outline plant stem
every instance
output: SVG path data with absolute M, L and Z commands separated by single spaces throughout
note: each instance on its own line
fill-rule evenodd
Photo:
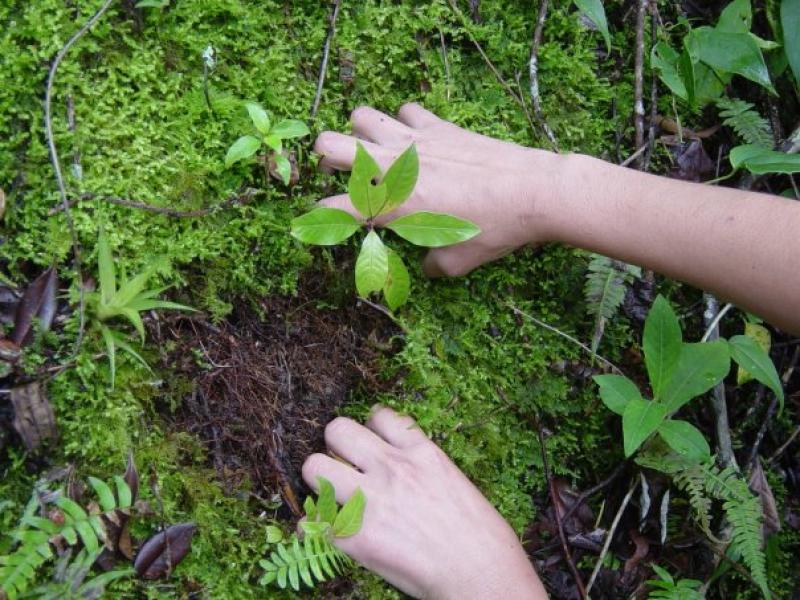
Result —
M 336 29 L 336 22 L 341 6 L 342 0 L 334 0 L 329 23 L 329 28 L 325 39 L 315 95 L 310 113 L 312 118 L 316 116 L 319 108 L 329 60 L 330 48 Z

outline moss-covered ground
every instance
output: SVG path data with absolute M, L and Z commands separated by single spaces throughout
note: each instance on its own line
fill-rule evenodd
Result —
M 302 274 L 339 280 L 315 300 L 315 310 L 337 311 L 356 302 L 346 255 L 304 247 L 288 236 L 288 221 L 320 198 L 342 189 L 342 179 L 316 173 L 310 137 L 295 144 L 301 179 L 291 190 L 245 163 L 226 170 L 222 160 L 229 145 L 248 128 L 242 100 L 258 100 L 273 116 L 307 120 L 314 134 L 326 129 L 347 130 L 350 111 L 363 103 L 390 112 L 411 99 L 466 128 L 527 145 L 545 145 L 528 127 L 525 116 L 484 63 L 469 38 L 476 37 L 501 73 L 527 98 L 526 68 L 535 14 L 532 4 L 510 0 L 481 1 L 482 20 L 467 32 L 446 1 L 343 2 L 318 116 L 308 119 L 331 7 L 319 1 L 177 0 L 166 9 L 132 10 L 132 2 L 118 2 L 63 60 L 55 85 L 53 125 L 71 196 L 87 193 L 122 197 L 183 210 L 214 206 L 246 185 L 262 192 L 245 205 L 223 208 L 201 218 L 177 218 L 86 199 L 72 208 L 86 274 L 95 275 L 98 227 L 107 231 L 119 268 L 131 273 L 158 261 L 161 284 L 171 286 L 170 297 L 199 309 L 210 323 L 223 323 L 237 305 L 257 310 L 263 297 L 296 294 Z M 521 533 L 535 516 L 534 497 L 543 498 L 545 483 L 537 434 L 528 417 L 540 415 L 549 433 L 548 452 L 553 472 L 584 489 L 598 482 L 622 459 L 618 424 L 598 402 L 592 385 L 562 366 L 575 358 L 590 364 L 575 345 L 513 312 L 510 304 L 586 341 L 593 325 L 581 298 L 586 260 L 580 253 L 559 247 L 523 251 L 461 279 L 429 281 L 421 275 L 415 248 L 401 247 L 412 267 L 413 289 L 410 303 L 398 313 L 405 332 L 370 368 L 388 383 L 378 395 L 360 386 L 340 411 L 361 418 L 377 400 L 412 414 Z M 172 415 L 182 407 L 181 380 L 159 361 L 160 348 L 145 345 L 144 355 L 157 369 L 153 375 L 125 356 L 119 358 L 116 387 L 111 389 L 101 340 L 90 329 L 75 363 L 48 383 L 61 437 L 43 457 L 32 459 L 16 444 L 2 449 L 0 499 L 13 502 L 0 515 L 0 530 L 11 526 L 42 468 L 72 462 L 80 475 L 109 476 L 119 471 L 132 448 L 144 482 L 157 479 L 166 522 L 193 521 L 199 526 L 191 552 L 171 580 L 157 584 L 128 581 L 115 587 L 114 597 L 201 597 L 238 599 L 270 595 L 256 584 L 269 515 L 247 495 L 224 489 L 214 469 L 208 447 L 192 434 L 175 429 Z M 71 261 L 71 240 L 63 213 L 50 214 L 59 201 L 43 130 L 43 94 L 48 65 L 66 41 L 102 2 L 8 1 L 0 3 L 0 184 L 8 195 L 0 262 L 10 279 L 21 284 L 44 267 L 57 263 L 65 302 L 77 303 L 77 288 Z M 616 159 L 618 136 L 623 157 L 631 153 L 632 27 L 615 29 L 612 55 L 604 54 L 600 36 L 582 25 L 570 3 L 557 1 L 551 8 L 539 61 L 543 109 L 563 149 Z M 79 321 L 73 311 L 63 326 L 39 340 L 29 362 L 67 360 Z M 617 361 L 638 337 L 623 317 L 610 325 L 600 350 Z M 364 571 L 355 571 L 349 593 L 356 597 L 391 597 L 394 592 Z M 218 60 L 209 82 L 213 114 L 205 107 L 202 51 L 211 44 Z M 74 105 L 76 128 L 70 132 L 65 114 L 68 98 Z M 156 503 L 151 485 L 142 484 L 144 499 Z M 619 23 L 628 6 L 611 4 Z M 71 167 L 75 152 L 80 154 L 81 176 Z M 159 518 L 140 523 L 141 533 L 151 530 Z M 207 366 L 198 348 L 198 367 Z

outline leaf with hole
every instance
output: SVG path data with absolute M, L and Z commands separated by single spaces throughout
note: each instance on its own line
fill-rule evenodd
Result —
M 385 201 L 385 186 L 382 187 L 383 193 L 376 191 L 377 183 L 381 176 L 381 169 L 361 143 L 357 141 L 356 153 L 350 177 L 348 183 L 348 192 L 351 202 L 358 212 L 366 218 L 374 217 Z
M 339 209 L 320 207 L 293 219 L 291 225 L 291 234 L 301 242 L 318 245 L 335 245 L 347 239 L 361 228 L 361 223 L 348 213 Z

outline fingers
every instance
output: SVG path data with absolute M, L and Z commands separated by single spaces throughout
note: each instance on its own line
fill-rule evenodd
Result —
M 429 441 L 412 417 L 400 415 L 388 407 L 379 406 L 374 408 L 371 415 L 367 421 L 366 426 L 392 445 L 400 449 L 406 448 Z
M 434 249 L 428 252 L 423 262 L 423 271 L 430 277 L 455 277 L 463 275 L 469 272 L 479 265 L 470 259 L 471 252 L 466 243 L 460 245 Z
M 352 130 L 354 135 L 380 144 L 395 145 L 406 145 L 412 140 L 412 133 L 408 126 L 371 107 L 363 106 L 354 110 L 351 116 Z
M 343 504 L 355 491 L 360 486 L 363 490 L 364 476 L 353 468 L 337 460 L 323 454 L 316 453 L 309 456 L 303 464 L 302 469 L 302 476 L 307 485 L 317 492 L 319 491 L 318 477 L 323 477 L 331 482 L 335 490 L 337 502 Z
M 356 138 L 335 132 L 325 131 L 320 134 L 315 142 L 314 151 L 322 157 L 318 166 L 323 169 L 350 170 L 354 161 L 356 149 Z M 392 163 L 392 157 L 390 151 L 376 144 L 366 141 L 361 141 L 365 148 L 384 170 Z
M 378 467 L 389 449 L 387 443 L 370 430 L 350 419 L 343 417 L 337 417 L 326 426 L 325 433 L 326 444 L 331 451 L 348 461 L 363 471 L 368 472 Z
M 420 105 L 414 102 L 405 104 L 398 110 L 398 120 L 412 128 L 419 129 L 439 124 L 443 122 L 440 118 L 425 109 Z

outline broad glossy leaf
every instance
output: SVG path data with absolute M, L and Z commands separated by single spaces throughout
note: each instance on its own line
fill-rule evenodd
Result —
M 339 209 L 320 207 L 292 220 L 291 227 L 291 235 L 302 242 L 310 244 L 323 245 L 334 245 L 340 243 L 350 237 L 361 227 L 361 223 L 348 213 Z
M 756 341 L 745 335 L 733 336 L 729 341 L 730 352 L 734 361 L 749 372 L 754 378 L 773 391 L 778 399 L 782 410 L 784 399 L 784 391 L 776 369 L 770 357 Z
M 679 54 L 665 42 L 661 41 L 654 46 L 651 52 L 651 67 L 657 70 L 662 81 L 670 90 L 674 95 L 684 100 L 688 100 L 686 85 L 678 69 Z
M 641 395 L 637 387 L 629 378 L 619 375 L 608 374 L 594 376 L 593 379 L 598 385 L 601 399 L 606 406 L 613 412 L 623 416 L 626 407 L 629 402 L 636 399 L 641 399 Z
M 283 139 L 289 139 L 303 137 L 309 135 L 310 131 L 307 125 L 302 121 L 291 119 L 284 119 L 274 125 L 269 133 Z
M 361 489 L 357 488 L 353 494 L 342 507 L 338 514 L 333 526 L 333 533 L 335 537 L 349 537 L 354 535 L 360 531 L 362 523 L 366 502 L 365 496 Z
M 643 346 L 647 370 L 654 396 L 659 399 L 662 391 L 677 366 L 682 344 L 682 335 L 680 325 L 676 316 L 669 303 L 663 296 L 659 295 L 652 306 L 645 322 L 643 338 Z
M 624 444 L 624 450 L 626 457 L 631 456 L 651 434 L 655 432 L 667 414 L 665 407 L 658 403 L 639 398 L 635 398 L 628 402 L 622 417 Z
M 317 504 L 318 517 L 320 521 L 332 524 L 335 520 L 338 509 L 335 497 L 335 491 L 331 482 L 323 477 L 318 477 L 319 490 Z
M 730 368 L 730 360 L 728 344 L 722 341 L 682 344 L 677 366 L 672 376 L 664 388 L 660 398 L 661 402 L 665 405 L 669 413 L 673 413 L 691 399 L 704 393 L 723 380 Z
M 410 277 L 407 269 L 400 256 L 393 251 L 388 250 L 388 276 L 384 288 L 384 296 L 389 307 L 393 311 L 405 304 L 409 296 L 410 288 Z
M 383 195 L 378 205 L 377 201 L 374 183 L 380 179 L 382 173 L 380 168 L 361 143 L 357 142 L 356 154 L 348 184 L 348 192 L 351 202 L 361 215 L 367 218 L 375 216 L 377 210 L 382 206 L 385 199 L 385 186 Z
M 370 293 L 382 290 L 385 284 L 388 274 L 388 254 L 387 249 L 374 229 L 364 239 L 355 267 L 355 275 L 356 287 L 360 296 L 367 297 Z
M 785 53 L 794 77 L 796 86 L 800 88 L 800 0 L 781 0 L 780 11 L 781 26 L 783 33 L 783 41 Z
M 575 0 L 575 4 L 584 15 L 595 25 L 602 35 L 609 52 L 611 47 L 610 36 L 606 16 L 603 4 L 601 0 Z
M 715 28 L 718 31 L 737 33 L 749 33 L 752 23 L 752 15 L 751 0 L 734 0 L 726 6 L 722 12 Z
M 760 48 L 748 33 L 734 33 L 721 31 L 708 27 L 699 27 L 691 31 L 686 38 L 686 43 L 692 56 L 718 71 L 740 75 L 763 86 L 769 90 L 775 92 Z
M 710 449 L 708 443 L 701 432 L 694 426 L 686 421 L 670 419 L 662 422 L 658 429 L 658 433 L 670 447 L 683 458 L 696 462 L 702 461 L 710 457 Z
M 258 103 L 248 102 L 245 105 L 253 124 L 262 135 L 267 135 L 270 131 L 271 124 L 267 113 Z
M 235 163 L 253 156 L 258 150 L 261 144 L 261 140 L 251 135 L 245 135 L 236 140 L 231 146 L 228 151 L 225 158 L 225 166 L 229 167 Z
M 275 171 L 280 177 L 284 184 L 288 186 L 290 184 L 291 174 L 291 163 L 286 157 L 281 154 L 277 154 L 272 157 L 275 163 Z
M 385 226 L 413 244 L 426 247 L 440 247 L 452 245 L 471 239 L 480 233 L 480 229 L 473 223 L 450 215 L 430 212 L 416 212 L 398 218 L 392 221 Z
M 790 154 L 783 152 L 771 150 L 754 145 L 740 145 L 730 151 L 729 158 L 734 169 L 742 167 L 754 174 L 758 175 L 772 173 L 790 174 L 800 172 L 800 154 Z
M 386 195 L 384 204 L 379 210 L 378 214 L 385 214 L 394 210 L 404 203 L 411 195 L 418 179 L 419 164 L 416 146 L 412 143 L 392 164 L 387 171 L 381 182 L 386 186 Z
M 116 278 L 114 261 L 105 231 L 101 229 L 98 239 L 98 267 L 99 283 L 101 298 L 104 303 L 110 302 L 116 292 Z

